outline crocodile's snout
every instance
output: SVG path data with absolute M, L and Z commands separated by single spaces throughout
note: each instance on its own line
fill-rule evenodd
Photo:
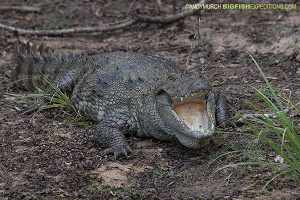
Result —
M 199 90 L 204 91 L 204 90 L 208 91 L 212 90 L 212 88 L 211 84 L 207 81 L 203 79 L 199 79 L 195 81 L 194 81 L 191 85 L 190 91 L 197 91 Z
M 196 76 L 190 73 L 184 73 L 168 82 L 160 88 L 160 92 L 155 94 L 157 95 L 158 109 L 161 120 L 166 124 L 165 131 L 172 135 L 175 135 L 178 140 L 184 145 L 188 147 L 198 147 L 202 140 L 213 135 L 216 125 L 215 112 L 216 114 L 216 106 L 215 99 L 211 84 L 207 81 Z

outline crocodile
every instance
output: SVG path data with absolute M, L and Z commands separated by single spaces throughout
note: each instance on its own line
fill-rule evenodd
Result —
M 214 89 L 208 81 L 186 70 L 171 60 L 139 53 L 117 51 L 113 52 L 106 52 L 94 55 L 76 54 L 70 53 L 66 54 L 56 53 L 43 45 L 28 43 L 17 44 L 12 61 L 12 81 L 19 87 L 28 90 L 33 90 L 40 88 L 47 93 L 54 93 L 53 89 L 45 79 L 50 81 L 69 95 L 71 100 L 80 113 L 95 121 L 95 125 L 91 129 L 94 140 L 103 150 L 103 154 L 113 154 L 117 156 L 121 155 L 125 156 L 132 151 L 126 140 L 126 136 L 131 135 L 139 137 L 153 138 L 164 141 L 177 140 L 187 148 L 201 148 L 205 146 L 213 135 L 217 126 L 227 126 L 230 115 L 228 103 L 224 95 Z M 44 104 L 45 100 L 41 97 L 34 100 L 33 105 L 37 107 Z

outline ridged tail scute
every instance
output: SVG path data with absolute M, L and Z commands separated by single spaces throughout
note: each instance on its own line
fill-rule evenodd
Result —
M 12 61 L 12 74 L 11 79 L 14 84 L 18 87 L 29 90 L 33 90 L 39 87 L 43 86 L 45 78 L 50 71 L 49 70 L 45 71 L 45 61 L 50 58 L 54 58 L 54 53 L 49 47 L 45 47 L 43 44 L 39 46 L 32 43 L 29 42 L 25 43 L 20 43 L 16 45 L 15 50 Z
M 28 42 L 26 43 L 21 43 L 16 46 L 15 51 L 13 58 L 12 65 L 12 74 L 11 79 L 16 85 L 18 87 L 28 90 L 34 90 L 38 88 L 42 89 L 46 85 L 47 81 L 54 81 L 58 76 L 62 76 L 65 72 L 68 76 L 68 71 L 72 71 L 81 67 L 88 61 L 88 57 L 84 55 L 76 54 L 55 54 L 53 50 L 43 45 L 39 45 Z

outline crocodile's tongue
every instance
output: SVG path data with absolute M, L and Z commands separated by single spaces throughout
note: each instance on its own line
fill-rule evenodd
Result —
M 206 110 L 206 101 L 203 99 L 199 99 L 196 101 L 186 101 L 178 103 L 173 104 L 173 108 L 180 120 L 184 122 L 191 130 L 195 131 L 199 131 L 203 132 L 207 130 L 209 126 L 208 125 L 209 122 L 208 117 Z

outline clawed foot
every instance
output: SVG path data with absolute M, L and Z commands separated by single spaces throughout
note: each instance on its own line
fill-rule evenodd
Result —
M 124 155 L 122 156 L 128 157 L 128 154 L 132 152 L 131 148 L 126 144 L 123 144 L 125 145 L 111 147 L 106 149 L 102 152 L 102 156 L 110 154 L 114 154 L 114 158 L 116 159 L 119 155 Z

